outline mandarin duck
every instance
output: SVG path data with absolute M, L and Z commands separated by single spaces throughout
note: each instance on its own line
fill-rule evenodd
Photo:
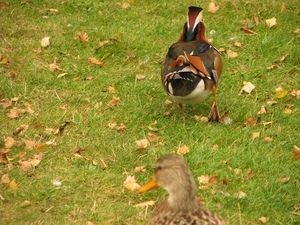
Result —
M 161 81 L 166 91 L 173 100 L 178 103 L 181 113 L 185 115 L 182 104 L 193 104 L 203 102 L 212 91 L 213 94 L 213 104 L 208 119 L 210 121 L 219 122 L 221 118 L 219 114 L 216 96 L 216 91 L 222 72 L 222 58 L 220 52 L 214 47 L 210 43 L 206 38 L 205 31 L 205 27 L 202 21 L 202 8 L 191 6 L 188 11 L 187 21 L 184 25 L 182 33 L 178 41 L 170 47 L 161 67 Z
M 150 218 L 149 225 L 190 225 L 202 224 L 209 225 L 226 225 L 225 221 L 217 214 L 206 208 L 196 196 L 196 185 L 186 162 L 182 156 L 175 154 L 167 154 L 158 159 L 155 166 L 154 174 L 148 183 L 139 188 L 140 193 L 157 188 L 159 186 L 165 189 L 170 194 L 161 204 L 157 206 Z

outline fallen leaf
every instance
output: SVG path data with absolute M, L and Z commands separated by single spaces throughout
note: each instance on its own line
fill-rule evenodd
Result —
M 70 121 L 66 121 L 61 125 L 60 125 L 58 129 L 54 132 L 54 135 L 61 135 L 63 132 L 66 126 L 70 124 Z
M 12 191 L 16 191 L 18 188 L 18 186 L 14 179 L 9 183 L 9 187 Z
M 172 106 L 173 104 L 173 102 L 167 99 L 168 100 L 165 100 L 164 104 L 167 106 Z
M 88 58 L 88 61 L 93 64 L 97 65 L 101 67 L 104 67 L 106 65 L 104 63 L 95 58 Z
M 100 41 L 99 44 L 99 48 L 103 46 L 104 45 L 108 44 L 109 42 L 109 40 L 104 40 L 106 41 Z
M 267 112 L 267 110 L 265 106 L 263 105 L 262 104 L 261 109 L 257 112 L 257 116 L 258 115 L 266 114 Z
M 48 10 L 52 13 L 59 13 L 59 10 L 57 9 L 52 8 Z
M 38 49 L 32 51 L 35 52 L 37 54 L 41 54 L 42 52 L 42 50 L 39 46 Z
M 58 75 L 57 78 L 60 78 L 65 76 L 69 73 L 62 73 Z
M 50 45 L 50 37 L 46 37 L 41 40 L 41 45 L 42 47 L 46 47 Z
M 0 162 L 8 163 L 9 162 L 7 154 L 11 151 L 10 150 L 9 148 L 0 148 Z
M 134 171 L 137 172 L 141 172 L 145 173 L 146 171 L 145 165 L 141 165 L 143 166 L 139 166 L 135 167 Z
M 26 200 L 24 201 L 20 204 L 21 209 L 22 208 L 27 207 L 31 205 L 31 202 L 28 200 Z
M 300 160 L 300 148 L 298 146 L 294 145 L 293 147 L 294 151 L 293 158 L 296 160 Z
M 252 134 L 252 138 L 253 140 L 259 138 L 260 134 L 260 132 L 253 132 Z
M 220 147 L 219 146 L 218 144 L 214 144 L 212 147 L 212 150 L 216 150 Z
M 13 119 L 18 117 L 19 116 L 18 109 L 15 107 L 11 109 L 9 113 L 5 114 L 10 118 Z
M 110 107 L 114 107 L 120 103 L 120 98 L 118 97 L 113 96 L 113 99 L 108 103 Z
M 274 97 L 278 99 L 285 97 L 288 93 L 288 90 L 281 90 L 283 91 L 278 91 L 276 92 Z
M 99 158 L 101 166 L 102 166 L 102 168 L 106 170 L 107 169 L 107 165 L 103 159 L 101 158 Z
M 278 66 L 276 65 L 272 65 L 268 67 L 267 66 L 267 70 L 271 70 L 278 69 Z
M 247 174 L 246 179 L 252 179 L 250 178 L 254 177 L 255 173 L 256 172 L 252 170 Z
M 143 139 L 135 141 L 135 143 L 136 143 L 138 147 L 146 148 L 151 145 L 150 144 L 150 143 L 148 139 L 146 138 L 144 139 Z
M 4 2 L 0 2 L 0 8 L 5 9 L 3 8 L 8 8 L 10 6 L 8 4 Z
M 125 131 L 126 130 L 126 126 L 122 123 L 117 127 L 117 131 Z
M 247 194 L 241 191 L 233 195 L 233 197 L 241 199 L 247 197 Z
M 117 123 L 115 122 L 110 122 L 107 124 L 109 128 L 110 127 L 112 129 L 114 129 L 117 125 Z
M 214 186 L 216 184 L 218 176 L 214 175 L 213 176 L 207 175 L 202 175 L 198 177 L 199 185 L 200 183 L 199 189 L 206 189 L 211 186 Z
M 177 154 L 182 155 L 183 155 L 189 152 L 190 151 L 188 147 L 186 145 L 182 145 L 184 146 L 179 147 L 177 151 Z
M 293 110 L 289 108 L 285 108 L 283 112 L 283 113 L 288 114 L 292 114 L 293 112 Z
M 242 43 L 237 42 L 236 43 L 235 41 L 234 46 L 239 47 L 243 46 L 240 44 Z
M 300 90 L 292 90 L 290 93 L 290 94 L 298 99 L 300 98 Z
M 208 117 L 201 116 L 195 115 L 192 117 L 198 122 L 204 122 L 204 123 L 208 122 Z
M 229 58 L 236 58 L 239 54 L 236 52 L 228 51 L 227 54 Z
M 34 141 L 30 140 L 22 139 L 25 144 L 26 148 L 32 150 L 36 148 L 35 143 Z
M 136 77 L 137 80 L 144 80 L 146 76 L 141 74 L 137 74 Z
M 128 2 L 124 2 L 123 4 L 122 2 L 122 8 L 126 9 L 130 7 L 130 4 Z
M 49 64 L 49 69 L 52 71 L 61 71 L 62 73 L 63 69 L 59 67 L 56 63 L 51 63 L 53 64 Z
M 87 225 L 96 225 L 96 223 L 91 221 L 87 221 L 86 224 Z
M 254 91 L 255 87 L 251 82 L 244 81 L 243 84 L 244 85 L 241 89 L 239 93 L 240 94 L 244 93 L 248 93 L 248 94 L 252 92 L 253 89 Z
M 270 142 L 274 140 L 270 137 L 266 136 L 266 138 L 265 136 L 263 140 L 266 142 Z
M 274 16 L 273 18 L 269 19 L 266 20 L 266 25 L 270 28 L 277 24 L 276 19 Z
M 251 30 L 246 27 L 243 27 L 239 29 L 241 30 L 245 33 L 250 35 L 254 35 L 258 34 L 256 33 L 255 32 Z
M 281 178 L 280 181 L 282 183 L 287 183 L 290 179 L 290 177 L 283 177 L 285 178 Z
M 271 106 L 277 104 L 277 101 L 267 101 L 267 103 L 266 101 L 267 105 Z
M 24 161 L 20 160 L 19 163 L 19 170 L 23 171 L 24 172 L 25 172 L 32 168 L 32 166 L 28 161 Z
M 259 24 L 259 19 L 256 15 L 254 18 L 255 25 L 258 26 Z
M 257 121 L 256 118 L 252 117 L 251 117 L 247 119 L 246 122 L 246 126 L 251 127 L 251 126 L 255 126 Z
M 161 138 L 161 137 L 152 132 L 149 132 L 148 135 L 148 140 L 151 142 L 159 141 Z
M 19 141 L 13 140 L 15 139 L 11 137 L 7 137 L 6 139 L 5 137 L 5 147 L 8 148 L 17 147 L 23 144 L 21 143 L 23 142 Z
M 109 86 L 108 89 L 110 93 L 115 94 L 117 93 L 117 91 L 113 86 Z
M 124 182 L 124 187 L 129 190 L 132 191 L 134 191 L 140 188 L 141 187 L 136 181 L 134 176 L 129 175 Z
M 208 9 L 208 12 L 212 13 L 216 13 L 219 9 L 219 6 L 217 6 L 213 3 L 215 2 L 210 2 Z
M 77 36 L 80 42 L 88 42 L 89 38 L 87 33 L 83 32 L 80 32 L 80 34 L 79 32 Z
M 144 202 L 134 205 L 134 207 L 147 207 L 152 206 L 158 201 L 151 200 L 149 201 Z
M 269 122 L 263 122 L 262 124 L 265 126 L 270 126 L 274 123 L 271 121 L 267 121 Z
M 1 104 L 3 108 L 6 108 L 11 106 L 12 105 L 12 101 L 10 99 L 6 98 L 4 100 L 3 98 L 0 102 L 0 106 Z
M 1 180 L 0 184 L 4 184 L 5 185 L 10 183 L 9 175 L 7 174 L 3 174 L 1 178 Z
M 289 54 L 290 53 L 287 53 L 278 60 L 282 63 L 283 63 L 286 58 Z
M 262 223 L 265 223 L 269 220 L 265 217 L 261 217 L 257 220 Z

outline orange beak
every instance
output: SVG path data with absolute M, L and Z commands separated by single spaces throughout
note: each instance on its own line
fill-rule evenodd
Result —
M 159 187 L 155 180 L 153 176 L 152 176 L 150 180 L 145 184 L 141 187 L 140 186 L 139 193 L 147 192 L 147 191 L 155 189 Z

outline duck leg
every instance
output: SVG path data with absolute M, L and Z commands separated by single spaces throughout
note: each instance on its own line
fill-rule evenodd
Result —
M 185 111 L 184 113 L 183 105 L 180 103 L 178 103 L 179 108 L 183 116 L 185 116 Z
M 213 99 L 214 97 L 213 102 L 213 103 L 210 113 L 208 117 L 208 121 L 211 122 L 220 122 L 220 116 L 217 103 L 216 92 L 216 87 L 214 84 L 212 87 Z

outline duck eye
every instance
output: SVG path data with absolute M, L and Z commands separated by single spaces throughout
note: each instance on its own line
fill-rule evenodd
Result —
M 161 165 L 160 167 L 159 165 L 158 168 L 157 166 L 155 170 L 158 171 L 162 169 Z

